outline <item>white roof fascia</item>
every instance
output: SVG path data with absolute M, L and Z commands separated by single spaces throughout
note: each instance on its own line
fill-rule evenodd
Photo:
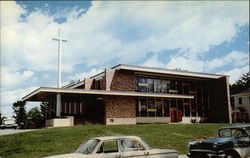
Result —
M 31 97 L 41 92 L 40 91 L 41 88 L 39 88 L 35 90 L 24 97 L 23 96 L 22 101 L 26 100 Z
M 26 100 L 31 97 L 40 92 L 46 92 L 63 93 L 80 94 L 91 94 L 108 95 L 125 96 L 129 96 L 146 97 L 150 97 L 167 98 L 177 98 L 192 99 L 195 97 L 191 95 L 167 94 L 159 93 L 149 93 L 137 92 L 119 91 L 115 91 L 97 90 L 90 90 L 76 89 L 72 89 L 54 88 L 46 87 L 42 87 L 38 89 L 24 97 L 22 100 Z
M 145 67 L 139 66 L 123 65 L 122 64 L 115 67 L 113 68 L 118 70 L 121 69 L 135 71 L 149 72 L 154 73 L 166 74 L 177 75 L 186 76 L 195 77 L 206 78 L 217 79 L 227 75 L 210 74 L 206 73 L 202 73 L 186 71 L 171 70 L 158 68 Z
M 105 71 L 102 72 L 91 77 L 89 78 L 98 80 L 101 79 L 104 75 L 105 77 Z
M 84 80 L 76 84 L 71 87 L 68 87 L 68 89 L 73 89 L 79 86 L 85 85 L 83 84 L 85 83 Z
M 231 97 L 241 97 L 245 96 L 247 96 L 245 97 L 250 96 L 250 95 L 249 91 L 248 93 L 242 93 L 231 95 Z

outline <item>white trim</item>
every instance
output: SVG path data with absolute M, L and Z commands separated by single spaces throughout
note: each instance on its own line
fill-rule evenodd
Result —
M 81 81 L 78 83 L 76 83 L 76 84 L 66 88 L 70 89 L 73 89 L 80 86 L 84 85 L 85 82 L 83 81 L 85 80 Z
M 105 71 L 103 71 L 95 75 L 90 77 L 91 79 L 95 79 L 98 80 L 102 78 L 104 75 L 105 77 Z
M 230 96 L 233 97 L 246 97 L 250 96 L 250 93 L 248 92 L 244 93 L 240 93 L 232 95 Z
M 21 100 L 26 101 L 32 97 L 39 93 L 45 92 L 46 93 L 62 93 L 81 94 L 93 94 L 106 95 L 125 96 L 146 97 L 150 97 L 167 98 L 179 98 L 192 99 L 195 97 L 192 95 L 183 95 L 173 94 L 155 93 L 145 93 L 141 92 L 117 91 L 96 90 L 73 89 L 55 88 L 47 87 L 41 87 L 39 88 L 33 92 L 22 98 L 24 99 Z
M 160 68 L 156 68 L 140 66 L 125 65 L 121 64 L 114 67 L 112 68 L 118 70 L 120 69 L 134 71 L 138 71 L 152 73 L 168 74 L 173 75 L 177 75 L 186 76 L 195 77 L 206 78 L 217 79 L 227 75 L 212 74 L 196 72 L 185 71 L 179 70 L 172 70 Z

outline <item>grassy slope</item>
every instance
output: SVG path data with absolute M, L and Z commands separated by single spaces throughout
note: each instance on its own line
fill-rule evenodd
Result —
M 158 148 L 172 148 L 178 150 L 179 153 L 187 153 L 187 142 L 193 140 L 211 137 L 215 136 L 218 128 L 226 125 L 224 124 L 152 124 L 150 125 L 131 125 L 109 126 L 98 125 L 94 126 L 78 126 L 63 128 L 58 128 L 44 129 L 36 131 L 21 133 L 13 135 L 3 136 L 0 137 L 0 157 L 22 157 L 29 158 L 42 157 L 48 155 L 52 155 L 66 153 L 75 151 L 77 148 L 85 139 L 97 136 L 116 135 L 136 135 L 141 137 L 149 144 L 153 147 Z

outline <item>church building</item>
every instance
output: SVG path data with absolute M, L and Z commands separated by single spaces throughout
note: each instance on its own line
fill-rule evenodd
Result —
M 177 123 L 204 122 L 231 122 L 231 112 L 228 77 L 224 75 L 185 71 L 183 70 L 171 70 L 167 69 L 138 66 L 120 64 L 108 69 L 106 69 L 102 72 L 78 82 L 71 83 L 61 88 L 45 87 L 41 87 L 24 97 L 22 101 L 43 101 L 48 103 L 47 113 L 48 125 L 56 126 L 56 121 L 65 118 L 70 120 L 70 125 L 91 124 L 103 124 L 107 125 L 130 124 L 157 123 L 169 123 L 173 122 Z M 57 94 L 61 94 L 60 107 L 56 106 L 56 98 Z M 56 112 L 58 109 L 60 112 L 58 117 Z M 60 124 L 64 124 L 62 120 Z

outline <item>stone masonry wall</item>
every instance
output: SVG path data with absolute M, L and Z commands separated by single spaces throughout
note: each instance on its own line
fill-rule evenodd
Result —
M 106 96 L 105 98 L 104 96 L 105 112 L 105 117 L 108 118 L 134 118 L 136 117 L 135 100 L 133 97 L 117 96 Z
M 123 91 L 135 91 L 135 76 L 134 72 L 121 70 L 116 70 L 113 75 L 110 76 L 114 76 L 113 77 L 112 81 L 110 85 L 110 90 Z M 107 77 L 109 77 L 108 75 Z
M 111 69 L 105 69 L 106 85 L 105 83 L 106 87 L 105 89 L 107 90 L 111 90 L 110 87 L 111 89 L 112 80 L 113 82 L 115 71 L 117 70 Z
M 83 89 L 88 90 L 92 89 L 93 83 L 93 79 L 87 78 L 85 78 L 85 88 Z

